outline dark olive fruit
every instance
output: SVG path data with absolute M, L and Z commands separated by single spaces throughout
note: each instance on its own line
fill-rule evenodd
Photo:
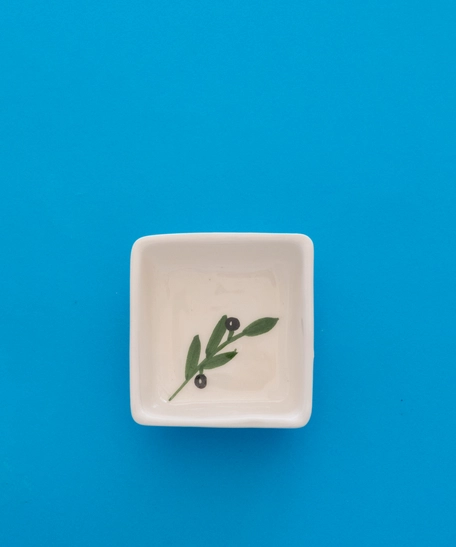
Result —
M 198 374 L 195 378 L 194 382 L 196 386 L 197 387 L 201 389 L 205 388 L 207 384 L 207 377 L 203 374 Z
M 239 329 L 240 325 L 240 321 L 237 318 L 231 317 L 226 320 L 225 325 L 228 331 L 235 331 Z

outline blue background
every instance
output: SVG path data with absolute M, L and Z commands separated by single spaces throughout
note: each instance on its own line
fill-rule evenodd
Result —
M 157 545 L 456 546 L 455 399 L 456 217 L 456 10 L 453 2 L 358 1 L 250 2 L 101 0 L 7 2 L 0 7 L 1 317 L 0 376 L 0 545 L 47 545 Z M 135 239 L 148 234 L 191 231 L 262 231 L 307 233 L 315 242 L 316 349 L 313 417 L 306 428 L 298 430 L 211 430 L 146 428 L 134 424 L 129 411 L 129 251 Z

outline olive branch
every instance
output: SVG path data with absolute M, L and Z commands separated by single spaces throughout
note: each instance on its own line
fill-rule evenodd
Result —
M 199 335 L 195 336 L 190 345 L 187 356 L 185 370 L 185 380 L 169 399 L 169 401 L 173 400 L 177 395 L 197 373 L 199 373 L 195 379 L 195 385 L 199 388 L 204 388 L 207 384 L 207 379 L 203 371 L 220 367 L 231 361 L 238 354 L 237 350 L 223 353 L 218 353 L 224 348 L 244 336 L 252 337 L 261 335 L 267 333 L 276 325 L 278 318 L 265 317 L 257 320 L 248 325 L 243 331 L 235 335 L 234 332 L 239 329 L 240 323 L 238 319 L 233 317 L 228 318 L 225 314 L 217 323 L 210 337 L 205 350 L 206 357 L 200 362 L 201 346 Z M 228 330 L 227 338 L 223 343 L 222 340 Z

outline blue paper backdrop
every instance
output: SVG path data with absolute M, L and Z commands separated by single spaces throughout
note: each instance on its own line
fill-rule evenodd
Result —
M 456 75 L 455 2 L 357 1 L 228 2 L 92 0 L 23 2 L 7 0 L 0 6 L 1 331 L 0 342 L 0 542 L 2 546 L 55 545 L 75 546 L 190 545 L 247 546 L 456 546 L 456 362 L 456 235 Z M 147 234 L 191 231 L 259 231 L 307 233 L 315 242 L 316 349 L 313 417 L 306 428 L 294 431 L 166 429 L 139 427 L 130 418 L 128 382 L 129 254 L 134 239 Z

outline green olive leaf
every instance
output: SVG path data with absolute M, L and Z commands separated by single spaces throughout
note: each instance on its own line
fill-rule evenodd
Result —
M 218 322 L 213 331 L 207 345 L 206 350 L 206 356 L 210 357 L 215 354 L 218 347 L 226 331 L 225 323 L 228 317 L 225 314 Z
M 243 334 L 251 337 L 261 335 L 270 331 L 276 324 L 279 319 L 275 318 L 266 317 L 257 320 L 253 322 L 249 325 L 243 330 Z
M 200 339 L 197 334 L 193 339 L 190 345 L 187 356 L 185 371 L 185 379 L 188 380 L 197 372 L 198 368 L 198 363 L 200 355 L 201 349 L 201 344 Z
M 202 368 L 207 369 L 212 369 L 217 368 L 224 365 L 233 359 L 237 354 L 237 350 L 234 351 L 220 354 L 207 359 L 204 364 Z

